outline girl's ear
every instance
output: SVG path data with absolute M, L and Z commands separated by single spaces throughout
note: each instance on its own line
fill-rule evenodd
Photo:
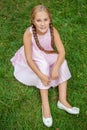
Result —
M 32 23 L 33 28 L 36 28 L 34 24 Z
M 31 24 L 34 25 L 34 21 L 35 20 L 31 19 Z
M 35 23 L 34 20 L 32 20 L 32 23 L 35 27 Z

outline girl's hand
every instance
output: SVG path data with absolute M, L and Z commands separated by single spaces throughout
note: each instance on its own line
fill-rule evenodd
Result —
M 51 74 L 51 78 L 54 80 L 56 80 L 58 77 L 58 68 L 55 64 L 54 66 Z
M 49 85 L 50 81 L 51 81 L 49 77 L 48 76 L 43 74 L 41 77 L 41 81 L 45 86 Z

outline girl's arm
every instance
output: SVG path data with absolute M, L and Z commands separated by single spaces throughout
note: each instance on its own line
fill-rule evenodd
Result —
M 39 69 L 32 59 L 32 35 L 29 31 L 29 29 L 27 29 L 24 34 L 24 39 L 23 37 L 24 43 L 24 49 L 25 55 L 27 62 L 30 67 L 36 74 L 41 80 L 42 81 L 44 85 L 48 85 L 50 81 L 49 77 L 43 74 Z
M 55 28 L 53 28 L 54 36 L 54 42 L 56 46 L 58 53 L 58 57 L 56 62 L 53 68 L 52 75 L 53 80 L 54 79 L 58 78 L 58 71 L 65 58 L 65 50 L 62 42 L 60 36 L 58 32 Z

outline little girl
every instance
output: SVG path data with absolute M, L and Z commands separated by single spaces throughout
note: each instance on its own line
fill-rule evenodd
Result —
M 73 107 L 69 104 L 66 98 L 67 82 L 68 79 L 70 79 L 71 75 L 69 70 L 68 67 L 67 63 L 65 59 L 65 52 L 64 47 L 61 40 L 58 32 L 55 27 L 52 26 L 52 19 L 49 11 L 46 7 L 42 5 L 37 5 L 39 6 L 35 6 L 31 14 L 31 26 L 25 31 L 24 36 L 24 46 L 23 46 L 17 51 L 15 55 L 11 60 L 12 63 L 14 67 L 14 75 L 17 80 L 28 86 L 33 86 L 37 87 L 40 91 L 42 103 L 42 118 L 44 125 L 46 125 L 48 127 L 52 126 L 53 121 L 50 109 L 48 97 L 48 89 L 52 87 L 54 87 L 58 85 L 59 95 L 57 105 L 58 108 L 62 109 L 71 114 L 79 114 L 79 108 Z M 57 52 L 53 49 L 55 44 Z

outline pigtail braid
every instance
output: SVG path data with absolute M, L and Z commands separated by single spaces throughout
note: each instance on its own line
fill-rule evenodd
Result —
M 54 40 L 53 29 L 52 21 L 49 26 L 50 26 L 50 30 L 51 38 L 51 45 L 53 49 Z
M 56 53 L 56 51 L 54 50 L 46 50 L 40 45 L 36 31 L 36 28 L 34 24 L 32 24 L 32 29 L 34 37 L 36 44 L 41 51 L 43 51 L 48 54 L 52 53 Z M 50 24 L 50 28 L 51 38 L 51 45 L 53 48 L 53 43 L 54 39 L 53 34 L 53 29 L 52 24 Z

